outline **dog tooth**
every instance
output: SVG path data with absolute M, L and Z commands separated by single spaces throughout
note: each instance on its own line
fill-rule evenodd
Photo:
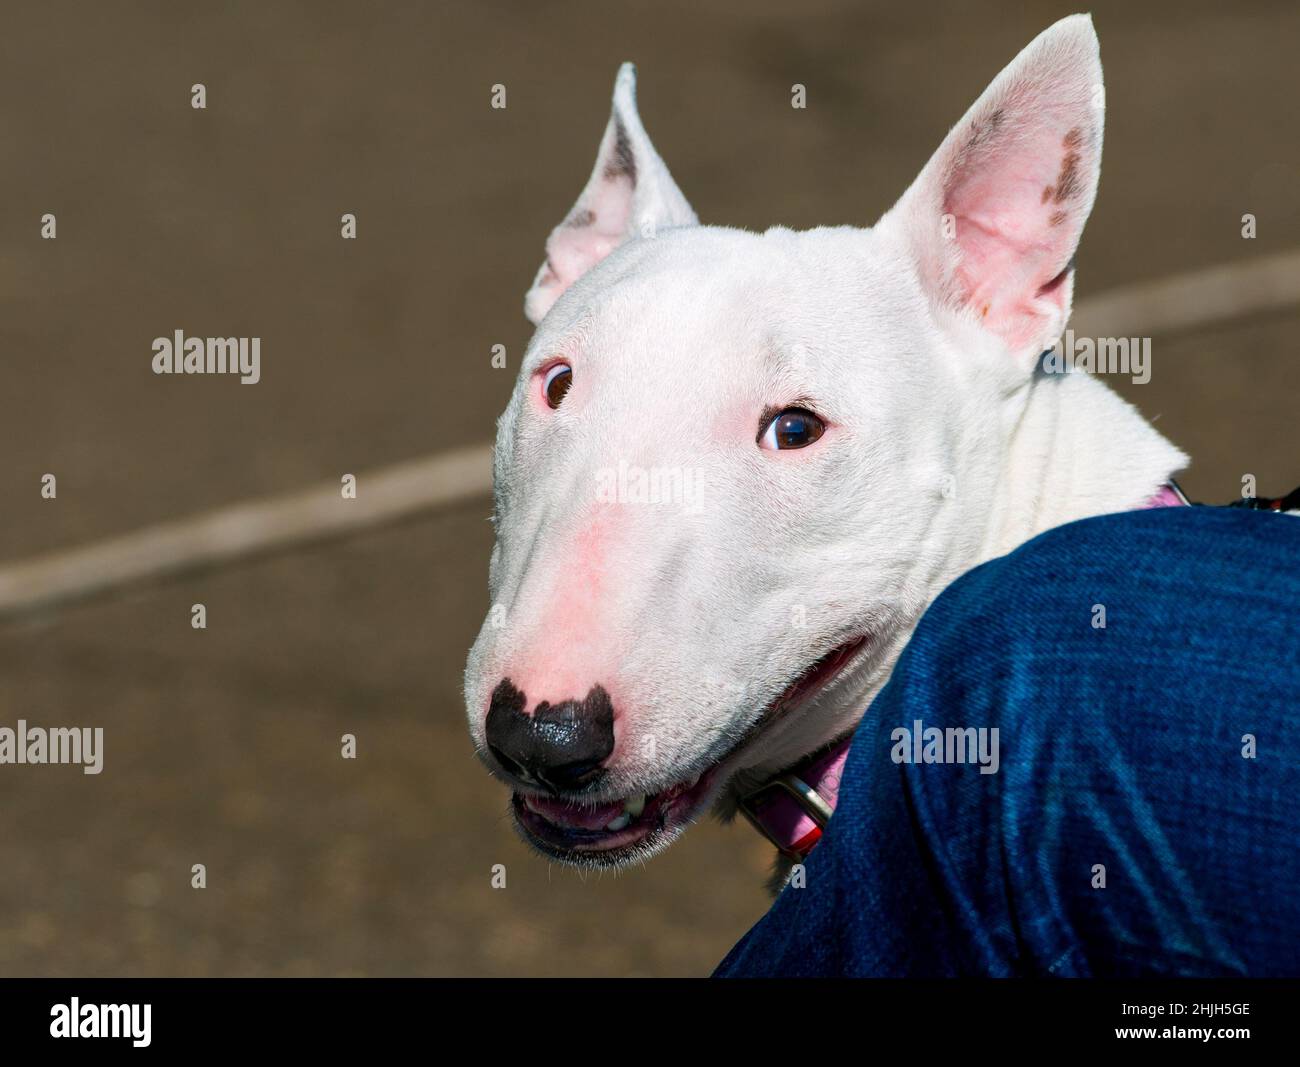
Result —
M 644 810 L 647 800 L 645 794 L 637 797 L 628 799 L 625 803 L 623 809 L 625 813 L 634 819 L 640 816 Z
M 612 832 L 620 831 L 628 826 L 631 821 L 632 816 L 625 811 L 605 826 L 606 830 Z

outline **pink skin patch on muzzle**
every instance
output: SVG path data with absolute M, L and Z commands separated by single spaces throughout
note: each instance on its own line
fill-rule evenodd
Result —
M 593 505 L 600 512 L 580 529 L 567 548 L 543 563 L 552 569 L 542 612 L 529 618 L 527 633 L 499 673 L 511 679 L 526 696 L 525 714 L 531 714 L 542 703 L 556 705 L 583 697 L 598 685 L 606 689 L 616 710 L 620 707 L 620 688 L 616 680 L 621 657 L 611 643 L 608 604 L 607 560 L 615 522 L 611 505 Z M 486 715 L 490 694 L 482 709 Z

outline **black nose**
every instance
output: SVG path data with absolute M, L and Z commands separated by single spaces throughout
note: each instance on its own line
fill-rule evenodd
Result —
M 588 785 L 604 774 L 603 762 L 614 747 L 613 706 L 602 686 L 594 686 L 583 700 L 569 700 L 556 704 L 541 702 L 530 715 L 525 713 L 526 696 L 506 678 L 494 689 L 486 721 L 486 740 L 490 752 L 506 771 L 525 783 L 540 785 L 554 793 Z

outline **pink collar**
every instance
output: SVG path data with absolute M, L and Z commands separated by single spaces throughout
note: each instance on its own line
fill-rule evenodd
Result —
M 1166 507 L 1172 507 L 1189 505 L 1189 502 L 1177 484 L 1172 481 L 1165 485 L 1138 510 Z
M 778 775 L 739 799 L 739 809 L 759 831 L 784 855 L 797 862 L 803 860 L 818 843 L 836 805 L 844 766 L 849 754 L 852 738 L 851 733 L 809 759 Z
M 842 776 L 853 738 L 851 733 L 739 798 L 739 809 L 754 826 L 785 856 L 797 862 L 804 860 L 818 843 L 836 805 Z M 1183 506 L 1189 503 L 1177 485 L 1171 481 L 1145 503 L 1142 509 Z

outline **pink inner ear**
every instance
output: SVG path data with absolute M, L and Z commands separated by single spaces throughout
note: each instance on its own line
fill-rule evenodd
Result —
M 549 291 L 555 300 L 585 273 L 612 252 L 626 238 L 634 191 L 631 179 L 624 173 L 599 182 L 589 201 L 585 203 L 560 227 L 553 231 L 546 243 L 547 273 L 540 286 Z
M 1039 117 L 1029 129 L 1007 130 L 998 110 L 975 132 L 947 187 L 943 209 L 956 217 L 956 240 L 961 251 L 955 275 L 962 299 L 990 329 L 1002 336 L 1013 349 L 1027 345 L 1043 332 L 1048 312 L 1053 308 L 1063 310 L 1069 288 L 1062 284 L 1090 203 L 1090 178 L 1085 175 L 1086 134 L 1083 128 L 1048 122 Z

